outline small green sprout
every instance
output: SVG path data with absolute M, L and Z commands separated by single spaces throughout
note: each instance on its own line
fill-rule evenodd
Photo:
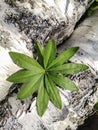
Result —
M 74 74 L 85 70 L 88 69 L 88 66 L 82 64 L 74 63 L 68 63 L 68 60 L 78 51 L 79 47 L 73 47 L 68 49 L 63 52 L 57 57 L 56 56 L 57 50 L 55 42 L 53 40 L 49 40 L 45 48 L 43 48 L 40 42 L 37 42 L 36 46 L 37 52 L 37 60 L 34 59 L 26 55 L 20 53 L 14 52 L 9 52 L 10 57 L 12 58 L 13 62 L 22 68 L 22 69 L 15 73 L 10 76 L 7 80 L 14 83 L 25 83 L 25 84 L 21 89 L 18 94 L 18 98 L 20 99 L 24 99 L 29 97 L 36 92 L 37 92 L 37 97 L 36 101 L 37 109 L 39 115 L 42 116 L 46 110 L 49 102 L 49 99 L 57 108 L 61 109 L 62 107 L 62 103 L 58 87 L 62 87 L 61 88 L 73 91 L 78 91 L 78 87 L 76 86 L 74 82 L 72 82 L 69 78 L 65 77 L 65 75 L 70 74 Z

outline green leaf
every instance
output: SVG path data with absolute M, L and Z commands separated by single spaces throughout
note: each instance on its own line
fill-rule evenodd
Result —
M 53 61 L 49 66 L 48 68 L 55 66 L 57 66 L 61 65 L 65 62 L 66 62 L 78 51 L 79 47 L 74 47 L 70 48 L 63 52 L 54 60 Z
M 36 69 L 40 69 L 38 70 L 42 69 L 42 68 L 38 62 L 35 62 L 37 61 L 32 58 L 23 54 L 16 52 L 9 52 L 11 59 L 12 57 L 13 62 L 19 66 L 29 70 Z
M 50 63 L 52 62 L 56 55 L 56 45 L 54 41 L 52 40 L 48 41 L 48 42 L 44 51 L 44 67 L 46 68 L 49 64 Z
M 51 77 L 48 77 L 46 74 L 45 77 L 45 83 L 47 92 L 51 101 L 57 108 L 61 109 L 62 108 L 62 104 L 60 95 L 58 90 L 54 83 L 51 79 Z
M 40 42 L 38 41 L 36 45 L 37 53 L 38 57 L 38 61 L 43 67 L 43 56 L 44 50 Z
M 38 92 L 37 101 L 37 107 L 38 113 L 41 117 L 43 115 L 46 110 L 48 105 L 49 99 L 48 95 L 43 83 L 43 79 L 42 81 L 39 88 Z
M 94 105 L 94 109 L 97 110 L 98 110 L 98 102 Z
M 27 98 L 33 94 L 33 93 L 37 91 L 39 87 L 41 82 L 43 81 L 41 81 L 42 79 L 42 75 L 40 74 L 41 75 L 37 74 L 39 75 L 35 75 L 32 79 L 31 81 L 21 88 L 20 92 L 18 93 L 18 97 L 19 99 L 23 99 Z
M 81 72 L 88 69 L 88 66 L 84 65 L 85 64 L 73 63 L 69 63 L 62 65 L 49 69 L 49 71 L 52 71 L 57 73 L 68 74 L 73 74 Z
M 25 83 L 31 80 L 33 77 L 34 76 L 41 73 L 43 71 L 40 71 L 36 69 L 32 70 L 20 70 L 17 72 L 8 77 L 7 80 L 8 81 L 16 83 Z
M 76 86 L 74 82 L 73 82 L 68 78 L 61 75 L 51 74 L 51 76 L 50 74 L 51 78 L 56 84 L 65 89 L 74 91 L 78 91 L 78 87 Z

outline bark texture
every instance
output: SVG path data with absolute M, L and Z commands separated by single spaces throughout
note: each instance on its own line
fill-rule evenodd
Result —
M 75 30 L 72 36 L 65 42 L 59 47 L 59 53 L 67 48 L 75 46 L 79 46 L 80 48 L 80 49 L 76 55 L 71 59 L 74 62 L 81 62 L 87 64 L 90 68 L 92 72 L 95 76 L 97 79 L 98 77 L 98 49 L 98 22 L 97 24 L 98 18 L 98 11 L 96 11 L 94 15 L 85 19 Z
M 43 117 L 41 118 L 37 115 L 36 106 L 36 97 L 27 100 L 21 101 L 17 100 L 17 93 L 19 90 L 19 85 L 13 85 L 5 80 L 7 77 L 19 69 L 18 67 L 14 65 L 8 54 L 9 51 L 16 51 L 24 53 L 32 56 L 34 51 L 34 44 L 36 40 L 40 40 L 44 45 L 49 38 L 55 39 L 59 45 L 65 39 L 71 35 L 77 22 L 91 3 L 94 1 L 92 0 L 60 0 L 62 1 L 56 0 L 36 0 L 38 1 L 32 0 L 1 0 L 0 3 L 0 63 L 0 121 L 0 130 L 66 130 L 76 130 L 77 128 L 92 111 L 94 105 L 97 101 L 98 96 L 98 92 L 96 83 L 95 78 L 97 77 L 97 73 L 92 72 L 93 69 L 87 71 L 79 74 L 70 76 L 70 77 L 79 87 L 79 91 L 78 93 L 67 91 L 60 89 L 60 93 L 62 98 L 63 106 L 62 110 L 56 109 L 53 104 L 49 103 L 48 109 Z M 87 64 L 89 63 L 92 69 L 94 68 L 95 72 L 97 71 L 96 66 L 95 69 L 91 63 L 96 62 L 97 64 L 98 59 L 95 60 L 94 57 L 97 53 L 97 41 L 98 31 L 96 30 L 98 18 L 98 12 L 92 17 L 87 19 L 87 24 L 85 20 L 77 29 L 71 38 L 66 43 L 59 47 L 59 52 L 68 47 L 75 46 L 80 46 L 80 50 L 76 57 L 71 60 L 73 61 L 82 62 Z M 92 36 L 92 33 L 87 34 L 87 32 L 92 32 L 91 28 L 93 31 L 94 35 L 96 38 Z M 95 49 L 94 53 L 93 51 L 94 45 L 96 45 Z M 85 32 L 85 37 L 84 38 L 82 32 Z M 90 52 L 87 48 L 93 49 Z M 91 27 L 91 21 L 93 21 L 93 25 Z M 92 37 L 92 42 L 88 37 Z M 83 56 L 79 54 L 83 52 Z
M 5 0 L 4 4 L 6 5 L 2 7 L 2 4 L 3 0 L 0 1 L 2 1 L 1 3 L 2 15 L 4 18 L 7 24 L 9 23 L 10 25 L 12 22 L 13 26 L 14 26 L 22 32 L 27 39 L 29 39 L 31 43 L 33 43 L 37 40 L 43 41 L 41 42 L 43 43 L 47 43 L 45 42 L 51 38 L 53 38 L 59 44 L 60 42 L 61 44 L 63 40 L 70 36 L 71 32 L 72 33 L 77 22 L 81 17 L 89 6 L 94 0 L 59 0 L 37 0 L 39 1 L 31 0 Z

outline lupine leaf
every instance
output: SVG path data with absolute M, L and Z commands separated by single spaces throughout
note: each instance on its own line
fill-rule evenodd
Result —
M 30 57 L 26 55 L 16 52 L 9 52 L 11 59 L 12 57 L 13 62 L 19 66 L 29 70 L 36 69 L 42 69 L 42 68 L 37 61 Z
M 61 53 L 56 59 L 52 61 L 52 62 L 49 66 L 48 68 L 55 66 L 57 66 L 61 65 L 65 62 L 66 62 L 78 51 L 79 47 L 73 47 L 71 48 L 70 48 Z
M 24 86 L 23 86 L 18 94 L 18 98 L 21 99 L 27 98 L 33 94 L 33 93 L 37 91 L 39 87 L 41 82 L 43 81 L 41 81 L 42 79 L 42 75 L 40 74 L 41 75 L 37 74 L 39 75 L 34 76 L 30 82 L 29 82 Z
M 49 99 L 47 92 L 43 83 L 43 79 L 39 87 L 37 99 L 37 107 L 38 113 L 41 117 L 43 115 L 46 110 L 48 105 Z
M 20 70 L 8 77 L 7 80 L 8 81 L 16 83 L 25 83 L 31 80 L 33 77 L 34 76 L 41 73 L 43 71 L 36 70 L 38 69 L 31 70 L 27 70 L 21 69 L 23 70 Z
M 78 87 L 76 86 L 74 82 L 73 82 L 68 78 L 61 75 L 59 75 L 53 74 L 55 75 L 51 74 L 51 76 L 50 74 L 51 78 L 56 84 L 65 89 L 74 91 L 78 91 Z
M 54 83 L 51 79 L 51 78 L 46 75 L 45 76 L 45 83 L 47 92 L 51 101 L 57 108 L 61 109 L 62 108 L 62 104 L 60 95 L 58 90 Z
M 56 58 L 56 45 L 54 41 L 52 40 L 50 40 L 47 44 L 44 50 L 42 46 L 38 41 L 36 45 L 38 59 L 37 60 L 37 61 L 30 57 L 20 53 L 14 52 L 9 52 L 10 56 L 14 62 L 14 63 L 23 68 L 24 69 L 17 72 L 10 76 L 7 80 L 11 82 L 18 83 L 24 83 L 19 93 L 18 94 L 18 98 L 20 99 L 29 98 L 27 97 L 32 96 L 33 93 L 38 92 L 36 105 L 37 105 L 38 114 L 41 116 L 43 115 L 47 108 L 49 100 L 58 108 L 60 109 L 62 108 L 62 104 L 60 94 L 58 88 L 55 86 L 57 85 L 62 88 L 70 90 L 77 91 L 78 89 L 74 83 L 69 79 L 66 77 L 62 77 L 64 76 L 60 74 L 71 74 L 78 73 L 78 72 L 86 70 L 88 68 L 86 65 L 74 63 L 70 63 L 63 65 L 66 62 L 76 53 L 79 48 L 78 47 L 74 47 L 67 50 L 63 52 Z
M 36 45 L 37 53 L 38 58 L 38 62 L 43 66 L 43 56 L 44 50 L 40 42 L 38 41 Z
M 47 44 L 44 51 L 44 65 L 45 69 L 48 65 L 48 64 L 52 62 L 55 57 L 56 53 L 56 45 L 54 41 L 50 40 Z
M 55 67 L 54 67 L 48 70 L 50 71 L 57 72 L 55 73 L 69 74 L 73 74 L 81 72 L 88 69 L 88 66 L 84 65 L 85 64 L 73 63 L 69 63 L 62 65 Z

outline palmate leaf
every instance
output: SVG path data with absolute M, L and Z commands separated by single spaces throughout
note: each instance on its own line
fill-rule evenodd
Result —
M 48 77 L 50 76 L 48 75 L 49 76 L 45 75 L 45 83 L 47 92 L 51 101 L 57 108 L 61 109 L 62 107 L 61 97 L 60 96 L 59 91 L 54 83 L 51 78 L 52 77 Z
M 36 45 L 37 53 L 38 58 L 38 62 L 43 66 L 43 59 L 44 49 L 39 41 L 38 41 Z
M 49 66 L 48 68 L 52 67 L 55 66 L 53 67 L 61 65 L 66 62 L 78 51 L 79 47 L 73 47 L 71 48 L 70 48 L 63 52 L 54 60 L 53 61 Z
M 78 73 L 84 71 L 88 69 L 88 66 L 84 65 L 85 64 L 73 63 L 68 63 L 63 65 L 62 65 L 55 67 L 54 67 L 50 69 L 49 70 L 49 71 L 58 73 L 67 74 L 73 74 Z
M 51 78 L 56 84 L 65 89 L 74 91 L 78 91 L 78 87 L 76 86 L 74 82 L 73 82 L 68 78 L 61 75 L 53 74 L 49 75 L 51 76 Z
M 45 48 L 44 53 L 44 67 L 46 68 L 49 64 L 50 63 L 53 61 L 56 55 L 56 45 L 54 41 L 52 40 L 48 41 L 48 42 Z
M 29 81 L 34 77 L 32 76 L 37 76 L 35 75 L 43 73 L 42 72 L 42 70 L 40 70 L 40 71 L 36 69 L 32 70 L 27 70 L 24 69 L 20 70 L 8 77 L 7 80 L 8 81 L 16 83 L 25 83 Z
M 78 89 L 74 83 L 69 79 L 60 74 L 71 74 L 78 73 L 78 72 L 86 70 L 88 68 L 87 66 L 82 64 L 73 63 L 63 64 L 66 62 L 76 53 L 79 48 L 78 47 L 74 47 L 67 50 L 63 52 L 56 58 L 56 54 L 57 50 L 56 49 L 56 45 L 54 41 L 53 40 L 49 40 L 44 50 L 40 42 L 37 42 L 36 46 L 38 59 L 37 60 L 37 61 L 30 57 L 20 53 L 14 52 L 9 52 L 10 56 L 14 62 L 16 64 L 22 68 L 24 68 L 23 69 L 11 75 L 7 80 L 11 82 L 18 83 L 24 83 L 19 93 L 18 94 L 18 98 L 20 99 L 24 99 L 30 97 L 28 96 L 32 96 L 33 93 L 38 92 L 36 104 L 37 106 L 38 113 L 41 117 L 43 115 L 47 108 L 49 100 L 58 108 L 60 109 L 62 108 L 62 104 L 60 94 L 58 88 L 55 86 L 57 85 L 62 88 L 74 91 L 77 91 Z
M 16 52 L 9 52 L 9 54 L 12 59 L 14 63 L 23 68 L 30 70 L 35 69 L 40 69 L 38 70 L 42 69 L 41 65 L 35 60 L 32 58 L 23 54 Z
M 42 79 L 42 74 L 38 74 L 38 75 L 33 76 L 32 80 L 29 82 L 24 86 L 23 86 L 18 94 L 18 98 L 20 99 L 24 99 L 29 97 L 30 96 L 35 92 L 37 91 L 40 85 L 40 82 L 41 84 L 43 77 Z
M 37 99 L 37 107 L 38 113 L 41 117 L 43 115 L 46 110 L 48 105 L 49 99 L 47 92 L 44 85 L 43 80 L 42 80 L 39 87 Z

